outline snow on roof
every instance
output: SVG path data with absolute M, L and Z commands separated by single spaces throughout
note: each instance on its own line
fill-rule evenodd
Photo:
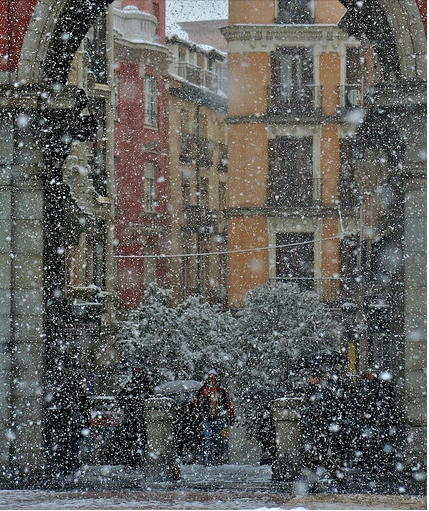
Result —
M 166 38 L 166 44 L 180 44 L 186 46 L 193 51 L 198 51 L 206 54 L 215 53 L 219 55 L 220 57 L 224 58 L 228 55 L 226 53 L 221 51 L 216 48 L 209 45 L 202 44 L 193 42 L 193 41 L 183 39 L 177 35 L 174 35 Z

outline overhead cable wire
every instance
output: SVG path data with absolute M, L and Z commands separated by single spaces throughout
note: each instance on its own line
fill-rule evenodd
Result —
M 245 249 L 228 250 L 212 252 L 174 254 L 144 255 L 114 255 L 113 258 L 124 259 L 157 259 L 161 258 L 166 259 L 190 257 L 203 256 L 224 255 L 269 250 L 280 248 L 285 248 L 311 244 L 345 237 L 346 236 L 356 234 L 356 231 L 352 231 L 348 232 L 343 232 L 334 236 L 306 241 L 285 244 L 271 245 L 263 247 L 256 247 Z

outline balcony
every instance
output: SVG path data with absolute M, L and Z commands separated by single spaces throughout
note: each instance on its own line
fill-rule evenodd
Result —
M 227 82 L 226 78 L 222 78 L 217 74 L 210 71 L 201 70 L 201 84 L 205 87 L 210 91 L 216 94 L 221 93 L 227 94 Z
M 189 204 L 183 205 L 183 214 L 182 231 L 190 233 L 198 233 L 204 236 L 209 236 L 218 234 L 222 234 L 224 227 L 224 218 L 222 212 L 208 209 L 197 205 Z
M 311 12 L 308 6 L 309 2 L 305 0 L 278 0 L 278 15 L 275 21 L 276 24 L 310 24 L 314 22 Z
M 201 167 L 212 167 L 214 158 L 214 143 L 209 140 L 204 138 L 200 138 L 200 141 L 198 149 L 198 162 Z
M 179 159 L 181 163 L 185 163 L 189 164 L 193 162 L 195 159 L 196 143 L 196 139 L 195 135 L 187 133 L 182 133 L 180 141 L 180 148 Z
M 343 278 L 327 277 L 318 278 L 310 277 L 277 277 L 270 280 L 277 282 L 289 282 L 298 284 L 301 289 L 309 291 L 315 291 L 323 302 L 335 302 L 348 296 L 348 280 Z
M 278 186 L 276 190 L 270 189 L 267 205 L 270 207 L 312 207 L 321 206 L 322 190 L 322 178 L 312 178 L 300 178 L 298 182 L 284 182 L 282 187 Z
M 179 62 L 177 65 L 177 74 L 184 79 L 195 85 L 203 85 L 202 71 L 199 67 L 186 62 Z
M 297 115 L 311 115 L 320 112 L 322 101 L 322 87 L 318 85 L 307 84 L 300 87 L 281 85 L 271 85 L 269 89 L 268 113 L 271 115 L 284 115 L 288 114 Z
M 228 153 L 227 146 L 228 145 L 219 143 L 219 157 L 217 167 L 218 171 L 222 172 L 226 172 L 228 168 Z

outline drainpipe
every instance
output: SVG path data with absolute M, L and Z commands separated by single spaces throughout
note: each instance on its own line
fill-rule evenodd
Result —
M 196 106 L 196 124 L 195 128 L 196 142 L 196 160 L 195 169 L 196 187 L 197 209 L 197 247 L 196 264 L 197 268 L 196 281 L 196 285 L 198 294 L 202 293 L 201 292 L 201 258 L 200 254 L 201 250 L 201 233 L 200 229 L 201 221 L 201 207 L 200 184 L 200 155 L 201 151 L 200 144 L 200 106 L 198 103 Z

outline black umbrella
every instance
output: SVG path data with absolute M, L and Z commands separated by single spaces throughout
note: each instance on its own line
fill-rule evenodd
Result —
M 323 369 L 327 369 L 326 370 L 335 368 L 337 366 L 345 366 L 348 362 L 347 357 L 340 353 L 334 350 L 327 349 L 323 349 L 306 355 L 301 358 L 298 362 L 298 367 L 301 369 Z

